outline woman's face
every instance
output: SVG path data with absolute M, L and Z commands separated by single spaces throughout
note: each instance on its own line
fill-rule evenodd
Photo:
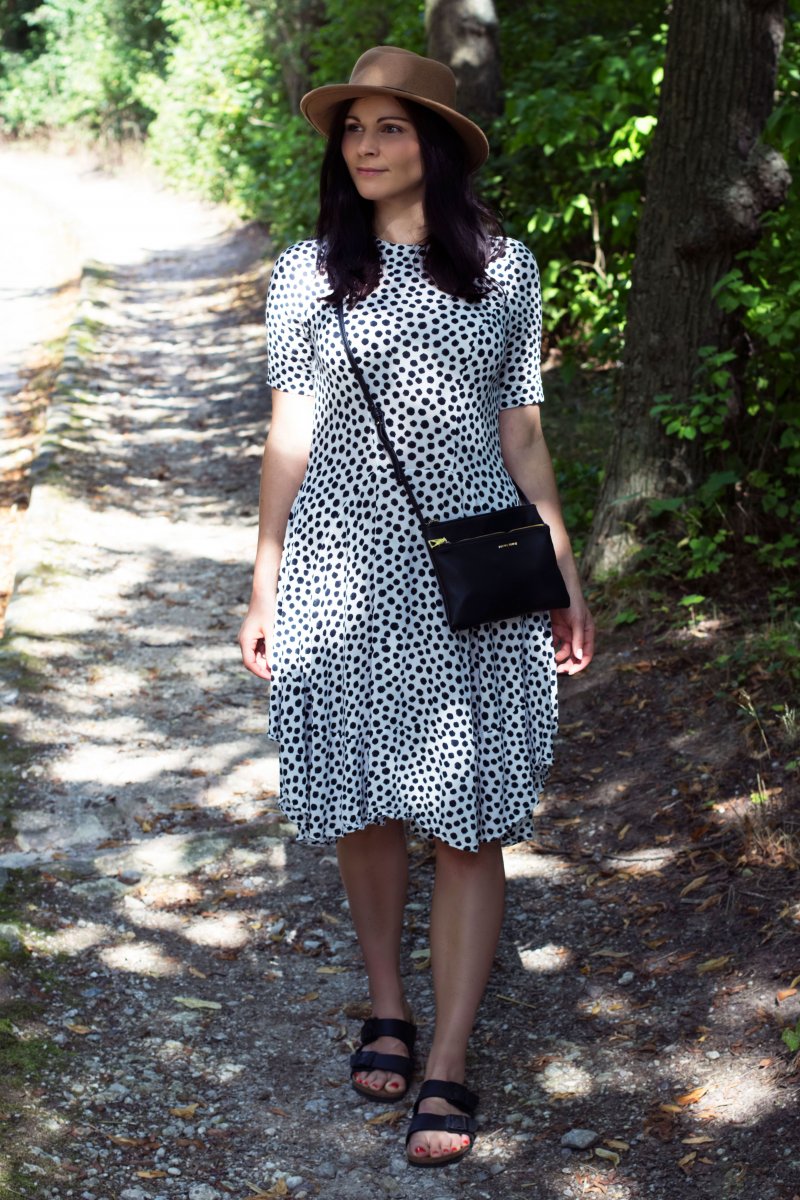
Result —
M 420 144 L 413 124 L 402 103 L 392 96 L 372 95 L 356 99 L 351 105 L 345 123 L 342 141 L 342 153 L 354 184 L 362 198 L 377 202 L 405 200 L 410 204 L 422 199 L 424 173 Z

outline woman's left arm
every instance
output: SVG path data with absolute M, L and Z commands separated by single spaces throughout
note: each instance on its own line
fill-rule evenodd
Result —
M 570 598 L 570 608 L 551 611 L 551 616 L 558 673 L 574 674 L 588 666 L 594 653 L 594 622 L 585 602 L 576 564 L 564 522 L 552 463 L 542 430 L 539 404 L 503 408 L 499 413 L 501 449 L 506 468 L 529 500 L 536 505 L 545 523 L 549 525 L 558 561 Z

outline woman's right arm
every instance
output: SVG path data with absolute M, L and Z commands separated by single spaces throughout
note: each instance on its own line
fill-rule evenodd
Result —
M 313 418 L 313 396 L 286 392 L 272 388 L 272 419 L 263 455 L 260 486 L 258 542 L 250 603 L 238 637 L 244 666 L 261 679 L 271 680 L 271 646 L 276 602 L 278 574 L 289 513 L 306 472 L 311 441 Z

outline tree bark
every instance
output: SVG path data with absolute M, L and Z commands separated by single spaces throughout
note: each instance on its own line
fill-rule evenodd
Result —
M 272 48 L 280 64 L 284 87 L 291 112 L 296 114 L 301 97 L 311 88 L 310 33 L 325 22 L 325 10 L 323 0 L 279 0 L 270 16 L 272 28 Z
M 428 52 L 429 56 L 450 66 L 457 78 L 459 108 L 473 118 L 488 120 L 502 112 L 503 106 L 498 37 L 498 22 L 493 0 L 426 0 L 425 13 Z
M 758 140 L 773 106 L 777 66 L 783 42 L 785 0 L 674 0 L 658 121 L 647 169 L 646 201 L 638 236 L 616 413 L 616 431 L 584 563 L 590 574 L 598 575 L 622 569 L 638 548 L 647 526 L 651 499 L 689 494 L 700 480 L 696 443 L 667 437 L 650 411 L 656 396 L 667 395 L 678 405 L 688 402 L 696 388 L 697 351 L 703 346 L 736 347 L 737 327 L 713 302 L 712 288 L 731 267 L 736 254 L 758 242 L 761 214 L 782 204 L 791 180 L 783 158 Z

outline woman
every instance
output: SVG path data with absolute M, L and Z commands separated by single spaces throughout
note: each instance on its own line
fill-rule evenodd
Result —
M 454 109 L 455 79 L 446 66 L 394 47 L 376 47 L 359 58 L 349 84 L 317 88 L 303 98 L 300 109 L 329 142 L 323 166 L 317 239 L 292 245 L 275 263 L 268 299 L 269 378 L 273 389 L 272 422 L 263 460 L 259 536 L 251 602 L 239 637 L 245 667 L 271 684 L 270 733 L 280 744 L 281 804 L 307 844 L 336 843 L 340 869 L 368 975 L 373 1017 L 362 1029 L 361 1048 L 351 1059 L 353 1087 L 377 1101 L 400 1101 L 410 1086 L 415 1033 L 400 977 L 400 942 L 408 872 L 404 820 L 434 840 L 436 859 L 430 938 L 437 1021 L 406 1145 L 410 1164 L 436 1167 L 463 1157 L 474 1143 L 476 1096 L 464 1086 L 467 1044 L 495 953 L 503 913 L 504 879 L 501 845 L 533 837 L 532 813 L 549 764 L 556 723 L 556 672 L 576 673 L 592 660 L 593 629 L 559 508 L 554 475 L 539 421 L 541 308 L 536 263 L 524 245 L 501 236 L 498 223 L 471 192 L 470 175 L 489 153 L 484 133 Z M 334 308 L 343 300 L 347 336 L 386 417 L 386 427 L 427 517 L 442 520 L 517 503 L 516 482 L 549 524 L 571 602 L 567 609 L 451 632 L 416 518 L 397 481 L 346 355 Z

